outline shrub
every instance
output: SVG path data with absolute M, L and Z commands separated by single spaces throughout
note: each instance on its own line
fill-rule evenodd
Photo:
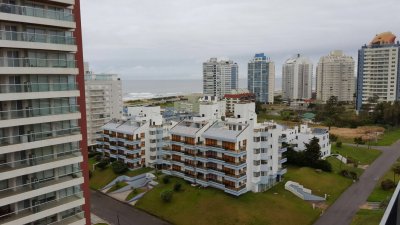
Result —
M 101 162 L 102 156 L 103 155 L 95 155 L 94 157 L 95 161 L 99 162 L 100 160 Z
M 314 163 L 313 168 L 320 169 L 326 172 L 330 172 L 332 171 L 332 167 L 330 163 L 328 161 L 324 160 L 318 160 Z
M 181 190 L 182 186 L 182 184 L 181 183 L 177 183 L 173 186 L 175 187 L 173 188 L 175 192 L 179 192 Z
M 336 147 L 341 148 L 342 147 L 342 143 L 343 142 L 339 141 L 337 142 L 336 143 Z
M 126 172 L 127 170 L 128 172 L 128 168 L 127 165 L 123 162 L 119 161 L 116 161 L 112 163 L 112 168 L 114 172 L 114 173 L 118 174 L 122 174 Z
M 166 202 L 170 202 L 172 200 L 173 192 L 172 190 L 165 190 L 160 193 L 160 198 L 161 196 L 162 201 Z
M 329 138 L 331 142 L 335 142 L 339 139 L 338 138 L 336 135 L 332 134 L 331 135 L 330 133 Z
M 385 179 L 387 180 L 383 180 L 381 183 L 381 188 L 386 191 L 389 190 L 393 189 L 395 187 L 395 183 L 391 180 L 389 179 Z
M 164 176 L 162 179 L 162 180 L 164 184 L 168 184 L 170 181 L 170 177 L 168 176 Z
M 90 169 L 89 172 L 89 179 L 92 177 L 93 173 Z
M 102 153 L 100 152 L 92 152 L 94 151 L 88 153 L 88 158 L 96 157 L 96 156 L 100 155 L 101 157 Z
M 96 163 L 96 167 L 97 167 L 102 170 L 103 170 L 107 167 L 109 163 L 109 159 L 107 158 L 103 158 L 97 165 Z

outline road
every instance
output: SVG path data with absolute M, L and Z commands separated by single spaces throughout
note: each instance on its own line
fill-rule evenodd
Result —
M 170 224 L 158 218 L 148 214 L 129 205 L 116 200 L 104 194 L 91 190 L 91 212 L 114 225 L 168 225 Z M 119 223 L 117 222 L 119 218 Z
M 392 166 L 400 156 L 400 140 L 391 146 L 385 147 L 371 147 L 382 151 L 382 153 L 364 172 L 358 181 L 349 188 L 336 200 L 334 204 L 327 209 L 314 225 L 349 225 L 362 204 L 364 204 L 376 185 L 380 177 L 382 177 Z

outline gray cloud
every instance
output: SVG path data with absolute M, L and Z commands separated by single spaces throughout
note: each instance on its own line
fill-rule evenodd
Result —
M 334 49 L 340 49 L 356 58 L 358 48 L 371 40 L 377 32 L 391 31 L 400 37 L 400 17 L 398 0 L 304 0 L 300 1 L 296 0 L 172 0 L 81 0 L 85 60 L 90 62 L 93 69 L 98 72 L 112 72 L 119 73 L 123 79 L 200 79 L 202 62 L 211 57 L 220 56 L 228 57 L 239 63 L 241 78 L 246 77 L 247 62 L 256 52 L 264 52 L 276 62 L 277 76 L 280 77 L 280 68 L 285 59 L 298 52 L 308 56 L 316 63 L 321 55 L 325 55 Z

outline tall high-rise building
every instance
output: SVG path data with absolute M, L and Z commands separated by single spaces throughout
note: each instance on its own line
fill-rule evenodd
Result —
M 329 55 L 321 57 L 317 66 L 317 71 L 316 75 L 317 79 L 317 83 L 316 87 L 317 93 L 317 100 L 320 101 L 325 102 L 332 96 L 337 97 L 339 101 L 350 102 L 354 102 L 355 86 L 355 63 L 352 57 L 344 55 L 343 51 L 335 50 L 337 51 L 332 51 Z
M 27 1 L 12 0 L 0 2 L 0 143 L 0 223 L 4 225 L 29 224 L 90 224 L 87 155 L 85 97 L 82 44 L 79 0 L 65 0 Z
M 203 94 L 209 96 L 215 96 L 219 98 L 219 99 L 223 99 L 224 95 L 230 93 L 232 89 L 238 89 L 238 64 L 230 60 L 219 60 L 216 58 L 212 58 L 203 64 Z
M 307 58 L 298 54 L 293 57 L 285 61 L 282 68 L 282 94 L 283 99 L 288 100 L 295 100 L 308 99 L 312 98 L 312 83 L 313 65 L 311 61 Z
M 379 34 L 373 39 L 369 45 L 364 45 L 358 52 L 357 90 L 356 95 L 356 109 L 360 111 L 362 105 L 375 102 L 392 102 L 396 100 L 400 100 L 400 62 L 399 64 L 400 56 L 400 42 L 395 42 L 396 36 L 390 32 L 385 32 L 380 34 Z M 376 99 L 373 101 L 370 99 Z
M 96 143 L 96 139 L 100 138 L 102 131 L 101 127 L 107 123 L 112 119 L 121 119 L 122 117 L 123 104 L 122 99 L 122 90 L 121 81 L 117 74 L 97 74 L 90 71 L 88 63 L 85 63 L 85 83 L 86 99 L 87 121 L 88 146 L 93 147 Z
M 270 58 L 265 56 L 263 52 L 259 54 L 255 54 L 254 58 L 248 63 L 248 89 L 250 92 L 255 94 L 256 101 L 266 103 L 273 103 L 274 99 L 275 74 L 275 67 L 274 63 L 270 59 Z

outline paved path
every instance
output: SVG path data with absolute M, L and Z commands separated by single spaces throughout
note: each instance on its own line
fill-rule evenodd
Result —
M 349 225 L 362 204 L 364 204 L 376 185 L 380 177 L 382 177 L 392 166 L 400 156 L 400 141 L 398 141 L 390 147 L 374 146 L 370 148 L 381 150 L 382 154 L 367 168 L 360 178 L 361 179 L 349 188 L 337 199 L 333 205 L 329 207 L 321 217 L 317 221 L 314 225 Z
M 102 193 L 95 191 L 91 190 L 91 211 L 96 215 L 107 221 L 108 221 L 114 225 L 168 225 L 170 224 L 158 218 L 148 214 L 129 205 L 116 200 Z M 119 217 L 119 223 L 117 222 Z

